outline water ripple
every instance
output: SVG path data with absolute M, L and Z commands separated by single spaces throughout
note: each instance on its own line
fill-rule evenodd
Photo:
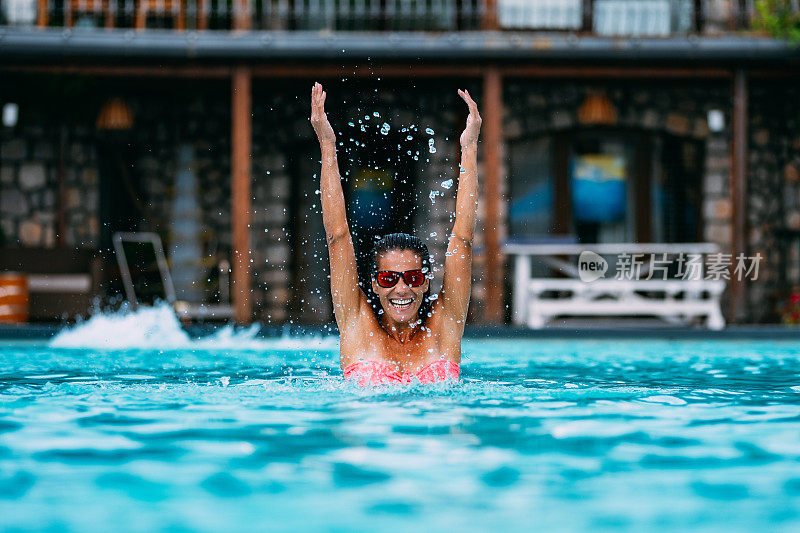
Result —
M 465 341 L 461 383 L 362 388 L 343 380 L 336 361 L 337 345 L 327 340 L 281 339 L 269 342 L 231 330 L 212 341 L 175 338 L 175 346 L 81 347 L 74 335 L 71 346 L 25 344 L 0 346 L 0 530 L 103 531 L 112 520 L 119 531 L 213 531 L 250 529 L 269 513 L 270 524 L 282 530 L 363 530 L 392 528 L 404 520 L 422 520 L 430 530 L 488 530 L 509 522 L 511 531 L 530 527 L 571 532 L 596 528 L 634 531 L 800 529 L 800 431 L 800 342 L 546 341 Z

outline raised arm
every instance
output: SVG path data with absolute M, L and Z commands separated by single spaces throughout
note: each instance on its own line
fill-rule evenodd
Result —
M 320 186 L 322 213 L 330 260 L 331 290 L 335 316 L 340 333 L 355 325 L 355 321 L 364 296 L 358 285 L 356 262 L 353 243 L 346 216 L 346 210 L 337 158 L 335 133 L 327 118 L 324 108 L 326 94 L 319 83 L 315 83 L 311 95 L 311 122 L 320 143 L 321 153 L 321 163 Z
M 469 113 L 464 130 L 460 137 L 461 153 L 454 226 L 451 234 L 445 259 L 445 265 L 441 304 L 444 317 L 454 322 L 453 328 L 460 338 L 469 304 L 471 285 L 472 243 L 474 237 L 478 200 L 477 155 L 477 143 L 482 121 L 477 106 L 467 91 L 458 90 L 458 94 L 468 105 Z

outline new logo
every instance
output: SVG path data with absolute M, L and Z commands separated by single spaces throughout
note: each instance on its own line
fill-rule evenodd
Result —
M 585 282 L 589 282 L 594 281 L 605 276 L 608 269 L 608 263 L 603 257 L 592 251 L 583 251 L 578 258 L 578 271 L 580 279 Z

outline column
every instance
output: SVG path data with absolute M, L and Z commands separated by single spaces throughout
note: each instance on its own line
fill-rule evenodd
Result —
M 736 265 L 738 254 L 747 254 L 747 200 L 746 179 L 747 175 L 748 101 L 748 84 L 746 72 L 742 69 L 737 69 L 734 74 L 733 83 L 733 95 L 731 185 L 730 189 L 732 210 L 731 244 L 732 264 Z M 741 322 L 746 316 L 746 279 L 739 279 L 732 271 L 729 288 L 730 302 L 729 316 L 731 322 Z
M 484 238 L 486 256 L 484 281 L 485 285 L 485 297 L 484 318 L 487 322 L 500 323 L 503 319 L 503 286 L 502 253 L 500 241 L 500 232 L 502 225 L 500 217 L 501 188 L 500 183 L 501 164 L 500 155 L 502 139 L 502 78 L 496 66 L 489 66 L 486 71 L 483 82 L 483 142 L 484 182 L 483 193 L 485 205 Z
M 249 323 L 252 319 L 251 278 L 250 266 L 251 254 L 250 223 L 251 201 L 251 121 L 252 113 L 251 90 L 252 72 L 247 66 L 236 66 L 232 76 L 232 154 L 231 158 L 232 176 L 232 204 L 231 208 L 233 257 L 232 264 L 232 296 L 235 320 L 239 323 Z

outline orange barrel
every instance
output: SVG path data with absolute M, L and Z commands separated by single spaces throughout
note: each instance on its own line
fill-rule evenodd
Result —
M 29 293 L 27 277 L 23 274 L 11 272 L 0 272 L 0 323 L 14 323 L 27 322 L 29 313 Z

